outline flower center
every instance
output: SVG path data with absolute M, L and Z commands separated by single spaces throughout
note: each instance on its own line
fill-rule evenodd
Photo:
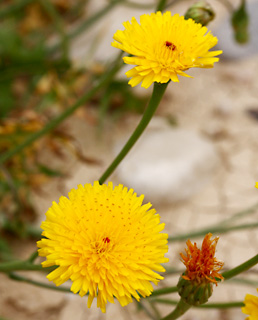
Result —
M 103 238 L 103 240 L 104 243 L 109 243 L 110 241 L 111 240 L 107 237 Z
M 111 250 L 113 246 L 110 243 L 110 238 L 106 237 L 104 237 L 101 242 L 101 239 L 100 241 L 96 241 L 93 246 L 94 251 L 98 254 L 102 254 Z
M 176 47 L 172 42 L 168 41 L 166 41 L 165 44 L 165 46 L 169 49 L 173 51 L 177 48 Z

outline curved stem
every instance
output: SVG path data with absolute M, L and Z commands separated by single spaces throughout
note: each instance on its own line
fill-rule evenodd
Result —
M 222 274 L 225 280 L 231 279 L 233 277 L 245 271 L 246 271 L 251 268 L 257 264 L 258 264 L 258 254 L 252 258 L 238 266 L 230 270 L 223 273 Z
M 194 232 L 182 234 L 177 236 L 172 236 L 168 238 L 169 243 L 170 242 L 175 241 L 182 241 L 184 240 L 197 238 L 206 234 L 210 232 L 213 233 L 220 233 L 220 234 L 238 230 L 242 230 L 245 229 L 258 227 L 258 223 L 247 223 L 249 224 L 244 224 L 233 226 L 223 226 L 220 224 L 216 226 L 212 226 Z
M 15 273 L 11 273 L 10 272 L 9 277 L 14 280 L 23 282 L 27 283 L 43 288 L 59 291 L 71 293 L 73 293 L 69 288 L 59 287 L 42 283 L 41 282 L 32 280 L 22 276 L 18 275 Z
M 188 304 L 181 299 L 180 299 L 176 306 L 176 308 L 167 316 L 161 319 L 162 320 L 173 320 L 177 319 L 181 316 L 192 307 Z
M 98 90 L 108 83 L 122 66 L 121 57 L 122 54 L 119 54 L 114 67 L 102 77 L 97 85 L 79 99 L 78 98 L 77 102 L 58 116 L 50 121 L 43 129 L 38 131 L 31 135 L 24 141 L 19 145 L 0 156 L 0 164 L 3 163 L 10 158 L 20 152 L 35 141 L 48 133 L 53 130 L 66 119 L 70 116 L 81 106 L 94 96 Z
M 104 173 L 100 178 L 99 181 L 100 184 L 103 184 L 105 181 L 113 172 L 124 158 L 139 138 L 149 123 L 157 108 L 160 102 L 168 84 L 168 83 L 163 84 L 157 83 L 155 81 L 152 96 L 140 122 L 131 136 L 123 148 Z
M 151 298 L 155 296 L 167 294 L 174 293 L 178 291 L 178 289 L 175 285 L 175 287 L 171 287 L 158 289 L 153 291 L 152 295 L 149 297 Z

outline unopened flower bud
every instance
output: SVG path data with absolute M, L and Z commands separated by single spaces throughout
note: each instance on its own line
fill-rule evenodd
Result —
M 198 1 L 198 2 L 191 6 L 187 11 L 185 15 L 185 19 L 189 19 L 190 18 L 194 20 L 194 21 L 203 25 L 204 26 L 206 26 L 209 22 L 213 20 L 215 16 L 215 14 L 211 6 L 205 1 Z
M 246 1 L 242 0 L 240 6 L 234 11 L 232 15 L 231 22 L 233 27 L 235 40 L 240 44 L 244 44 L 248 42 L 249 38 L 249 34 L 248 30 L 249 24 L 249 18 L 248 13 L 246 9 Z
M 213 284 L 210 282 L 205 280 L 201 282 L 197 281 L 192 281 L 186 280 L 182 277 L 181 276 L 177 285 L 178 289 L 178 292 L 181 297 L 183 301 L 192 306 L 198 306 L 202 304 L 206 303 L 212 294 L 213 290 Z

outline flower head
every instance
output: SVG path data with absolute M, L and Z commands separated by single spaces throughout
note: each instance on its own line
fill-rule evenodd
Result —
M 256 182 L 255 187 L 258 188 L 258 182 Z
M 114 303 L 114 296 L 123 307 L 132 301 L 132 295 L 137 301 L 142 296 L 148 296 L 152 293 L 153 288 L 150 282 L 157 284 L 163 277 L 154 271 L 162 272 L 166 270 L 160 264 L 169 261 L 164 256 L 168 249 L 167 244 L 167 234 L 160 233 L 164 228 L 164 223 L 160 224 L 159 216 L 149 203 L 142 206 L 144 196 L 137 197 L 133 190 L 119 185 L 114 188 L 111 182 L 107 185 L 101 185 L 97 182 L 93 184 L 79 185 L 77 189 L 72 189 L 69 194 L 69 198 L 61 197 L 58 204 L 54 202 L 52 206 L 46 213 L 46 221 L 42 222 L 43 236 L 47 237 L 38 241 L 39 255 L 47 258 L 42 264 L 44 268 L 55 265 L 59 266 L 46 277 L 58 286 L 71 278 L 72 282 L 71 291 L 83 296 L 89 291 L 88 307 L 90 307 L 94 298 L 97 297 L 97 305 L 104 313 L 107 301 Z
M 210 233 L 205 236 L 203 241 L 201 249 L 197 248 L 196 242 L 193 245 L 189 239 L 186 243 L 188 247 L 185 251 L 186 251 L 186 257 L 182 252 L 181 254 L 182 262 L 186 265 L 186 270 L 185 275 L 181 276 L 186 280 L 195 280 L 198 282 L 206 281 L 214 283 L 217 285 L 217 281 L 216 278 L 223 279 L 222 275 L 218 273 L 222 268 L 224 264 L 222 261 L 219 261 L 214 257 L 217 243 L 219 238 L 217 237 L 211 240 L 212 234 Z
M 206 34 L 207 28 L 198 23 L 196 23 L 191 19 L 185 20 L 183 16 L 176 14 L 172 16 L 170 12 L 163 13 L 157 12 L 149 15 L 145 14 L 140 17 L 140 25 L 133 16 L 131 23 L 128 21 L 124 23 L 125 30 L 119 30 L 114 34 L 112 46 L 120 49 L 128 53 L 133 56 L 123 58 L 126 64 L 137 65 L 125 74 L 132 79 L 128 82 L 133 87 L 142 82 L 142 87 L 148 88 L 153 82 L 166 83 L 170 80 L 178 82 L 178 75 L 190 77 L 183 72 L 193 67 L 209 68 L 214 66 L 212 65 L 219 60 L 216 56 L 222 53 L 222 51 L 215 51 L 209 52 L 209 50 L 217 44 L 217 38 L 210 33 Z
M 257 320 L 258 318 L 258 297 L 255 296 L 250 294 L 247 294 L 244 301 L 245 307 L 242 307 L 242 311 L 245 315 L 246 314 L 250 316 L 245 319 L 247 320 Z M 258 289 L 257 290 L 258 292 Z

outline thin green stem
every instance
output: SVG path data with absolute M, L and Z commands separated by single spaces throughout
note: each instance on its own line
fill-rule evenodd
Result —
M 124 2 L 126 0 L 114 0 L 110 2 L 106 5 L 106 6 L 84 21 L 76 28 L 67 35 L 68 39 L 70 40 L 76 37 L 82 33 L 83 32 L 84 32 L 92 26 L 101 18 L 106 15 L 117 5 Z M 50 47 L 49 50 L 50 53 L 54 53 L 60 46 L 60 42 Z
M 140 301 L 137 302 L 139 309 L 142 309 L 149 318 L 153 320 L 156 320 L 156 317 L 152 314 L 147 306 L 145 306 L 144 302 Z
M 158 289 L 153 291 L 152 295 L 149 297 L 151 297 L 167 294 L 174 293 L 178 291 L 178 289 L 175 285 L 175 287 L 171 287 Z
M 160 102 L 168 84 L 169 83 L 162 84 L 154 82 L 154 86 L 152 96 L 140 122 L 131 136 L 123 148 L 101 177 L 100 178 L 98 183 L 103 184 L 105 181 L 113 172 L 128 153 L 139 138 L 149 123 L 153 116 Z
M 203 236 L 210 232 L 213 233 L 219 233 L 221 234 L 233 231 L 241 230 L 258 227 L 258 223 L 251 223 L 249 224 L 245 224 L 234 226 L 221 226 L 223 225 L 212 226 L 194 232 L 182 234 L 177 236 L 172 236 L 168 238 L 169 243 L 170 242 L 177 241 L 183 241 L 191 238 L 192 239 L 197 238 L 201 236 Z
M 35 271 L 50 270 L 54 269 L 52 267 L 50 268 L 44 268 L 40 265 L 42 264 L 34 264 L 27 260 L 28 261 L 22 261 L 19 260 L 15 261 L 11 261 L 0 263 L 0 272 L 9 272 L 21 270 L 26 271 L 32 270 Z
M 167 316 L 161 319 L 164 320 L 173 320 L 177 319 L 181 316 L 187 311 L 191 308 L 191 306 L 185 302 L 181 299 L 180 299 L 176 306 L 176 308 Z
M 219 309 L 238 308 L 244 306 L 244 303 L 239 301 L 235 302 L 229 302 L 225 303 L 223 302 L 209 303 L 194 307 L 195 308 L 199 308 L 214 309 L 212 308 Z M 167 299 L 163 299 L 157 298 L 158 299 L 153 299 L 153 302 L 158 303 L 172 305 L 177 305 L 178 301 L 176 300 Z
M 31 254 L 31 255 L 27 260 L 27 262 L 32 263 L 33 263 L 38 256 L 38 250 L 36 250 L 36 251 Z
M 252 258 L 238 266 L 228 271 L 222 273 L 222 277 L 223 276 L 225 280 L 232 279 L 230 278 L 234 277 L 243 272 L 246 271 L 251 268 L 257 264 L 258 264 L 258 254 Z
M 155 6 L 154 2 L 153 4 L 147 4 L 139 3 L 132 1 L 126 1 L 128 0 L 124 1 L 123 5 L 129 7 L 131 7 L 137 9 L 150 9 L 155 7 Z
M 63 58 L 66 60 L 68 60 L 69 56 L 69 43 L 68 38 L 64 30 L 64 26 L 63 22 L 54 6 L 51 1 L 47 0 L 38 0 L 43 8 L 44 8 L 46 12 L 52 20 L 59 34 L 61 39 L 61 43 L 63 51 Z
M 231 279 L 228 280 L 230 281 L 225 282 L 229 284 L 234 283 L 241 285 L 247 286 L 251 286 L 257 288 L 258 286 L 258 282 L 255 278 L 255 280 L 251 279 L 235 278 L 231 278 Z
M 163 11 L 166 5 L 167 1 L 168 0 L 159 0 L 158 5 L 157 3 L 156 11 Z
M 225 303 L 221 302 L 214 303 L 210 303 L 198 306 L 198 308 L 202 308 L 213 309 L 211 308 L 220 309 L 236 308 L 243 307 L 245 304 L 241 301 L 237 301 L 239 302 L 229 302 Z
M 248 215 L 254 213 L 258 210 L 258 203 L 255 203 L 254 205 L 246 209 L 242 210 L 241 211 L 234 214 L 230 217 L 223 220 L 217 225 L 219 225 L 223 224 L 223 225 L 231 222 L 237 219 L 239 219 Z
M 17 274 L 12 272 L 13 273 L 9 273 L 9 277 L 14 280 L 23 282 L 31 284 L 39 287 L 53 290 L 58 291 L 72 293 L 70 289 L 69 288 L 59 287 L 42 283 L 38 281 L 35 281 L 25 277 L 18 275 Z
M 3 163 L 10 158 L 20 152 L 25 148 L 34 142 L 38 139 L 47 134 L 54 129 L 75 112 L 78 108 L 84 104 L 96 94 L 96 92 L 104 86 L 107 85 L 121 67 L 122 66 L 121 57 L 122 54 L 119 54 L 119 56 L 115 63 L 115 64 L 111 70 L 103 75 L 98 84 L 80 98 L 77 101 L 77 102 L 58 116 L 50 121 L 42 130 L 38 131 L 31 135 L 24 141 L 19 145 L 0 156 L 0 163 Z
M 155 316 L 155 320 L 158 319 L 162 318 L 161 317 L 160 313 L 158 309 L 154 303 L 153 304 L 151 300 L 147 300 L 148 305 L 149 303 L 150 310 L 151 308 Z
M 184 1 L 188 1 L 186 0 L 172 0 L 168 2 L 167 3 L 164 9 L 165 9 L 175 4 L 180 1 L 180 2 Z

